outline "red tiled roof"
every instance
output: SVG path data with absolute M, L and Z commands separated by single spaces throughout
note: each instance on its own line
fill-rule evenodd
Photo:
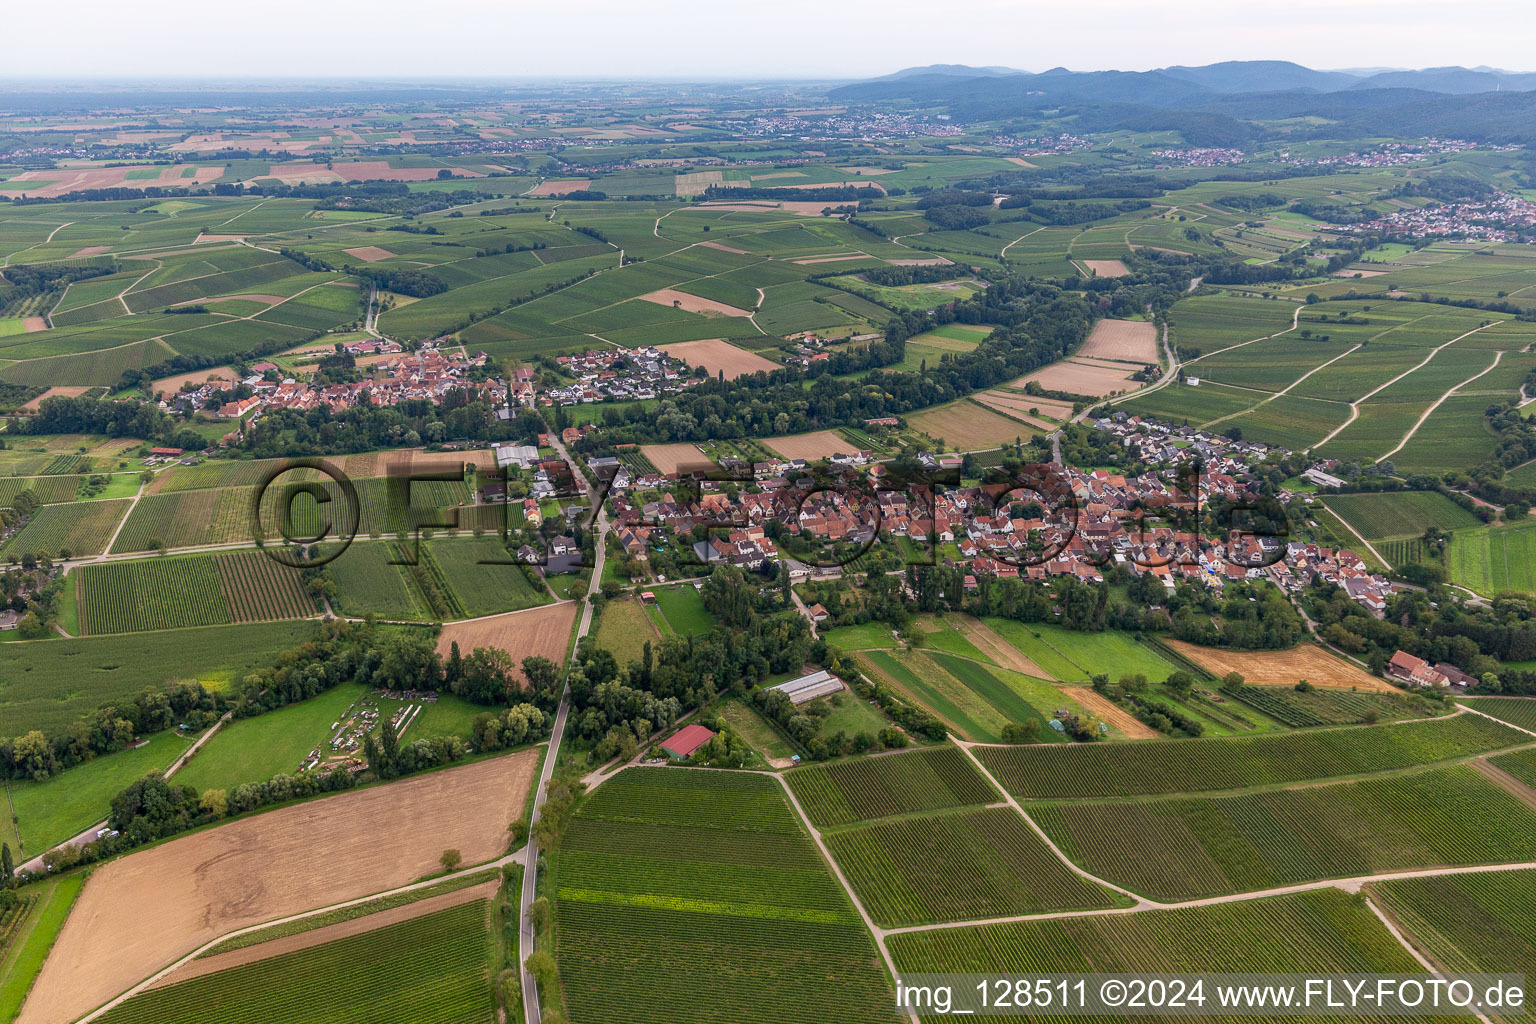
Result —
M 715 736 L 714 732 L 699 724 L 690 724 L 683 728 L 662 744 L 662 748 L 680 757 L 688 757 Z

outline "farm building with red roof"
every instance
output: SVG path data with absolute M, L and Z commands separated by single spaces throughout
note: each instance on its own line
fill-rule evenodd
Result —
M 690 724 L 679 731 L 662 744 L 662 750 L 674 759 L 683 759 L 689 757 L 699 748 L 714 738 L 715 733 L 702 725 Z

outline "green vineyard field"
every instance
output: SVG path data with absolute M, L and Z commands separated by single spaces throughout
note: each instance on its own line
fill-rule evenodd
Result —
M 49 505 L 39 510 L 28 523 L 5 547 L 6 554 L 47 553 L 55 556 L 66 550 L 76 557 L 101 553 L 121 519 L 127 512 L 131 502 L 126 499 Z
M 1262 889 L 1326 878 L 1346 877 L 1420 867 L 1487 864 L 1536 860 L 1536 813 L 1471 766 L 1453 765 L 1407 774 L 1293 789 L 1205 798 L 1179 797 L 1136 803 L 1051 804 L 1030 809 L 1039 824 L 1073 860 L 1097 875 L 1160 900 L 1179 900 Z
M 1483 713 L 1527 730 L 1536 730 L 1536 698 L 1500 697 L 1466 698 L 1467 705 Z
M 1305 732 L 1201 739 L 1155 744 L 1107 744 L 976 748 L 976 753 L 1001 784 L 1018 798 L 1108 797 L 1215 791 L 1396 769 L 1513 746 L 1527 739 L 1526 735 L 1479 716 L 1461 715 L 1451 718 L 1394 725 L 1317 730 Z
M 1525 870 L 1466 874 L 1374 883 L 1369 889 L 1419 947 L 1447 972 L 1529 973 L 1536 960 L 1536 933 L 1530 925 L 1536 918 L 1536 871 Z M 1511 1014 L 1516 1019 L 1531 1020 L 1532 1012 L 1528 1006 L 1523 1014 Z
M 836 826 L 893 815 L 996 802 L 999 795 L 958 748 L 948 746 L 933 749 L 805 767 L 789 772 L 785 778 L 812 822 L 819 827 Z
M 1117 905 L 1117 894 L 1082 879 L 1063 864 L 1014 809 L 1006 807 L 904 819 L 827 833 L 825 840 L 870 915 L 883 927 L 1065 910 L 1103 908 Z
M 272 957 L 139 995 L 106 1013 L 103 1024 L 329 1024 L 342 1020 L 366 1021 L 370 1024 L 483 1024 L 493 1016 L 487 982 L 488 966 L 486 928 L 487 903 L 481 900 L 321 945 Z
M 1363 903 L 1336 889 L 1189 909 L 1148 911 L 1111 917 L 1075 918 L 978 926 L 902 934 L 890 937 L 889 946 L 898 971 L 1006 974 L 1119 972 L 1304 972 L 1322 969 L 1341 972 L 1418 973 L 1420 966 Z M 1064 1022 L 1083 1018 L 1032 1012 L 1031 1020 Z M 1214 1021 L 1255 1020 L 1253 1016 L 1215 1015 L 1204 1018 Z M 1186 1018 L 1137 1014 L 1139 1020 L 1177 1020 Z M 978 1016 L 976 1020 L 1007 1021 L 1016 1017 Z M 1382 1024 L 1392 1018 L 1377 1016 L 1368 1018 Z M 925 1023 L 946 1018 L 925 1015 Z
M 73 574 L 83 631 L 91 635 L 308 617 L 316 614 L 316 607 L 306 590 L 299 570 L 280 564 L 259 551 L 244 551 L 112 562 L 82 566 Z
M 785 1024 L 888 1022 L 894 997 L 870 936 L 793 813 L 776 781 L 759 775 L 631 767 L 604 784 L 579 811 L 561 844 L 556 895 L 561 983 L 568 1015 L 585 1024 L 673 1024 L 680 1005 L 707 1007 L 711 1021 L 771 1020 Z

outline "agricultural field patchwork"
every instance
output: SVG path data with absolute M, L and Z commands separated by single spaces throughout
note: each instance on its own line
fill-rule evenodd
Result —
M 891 937 L 890 946 L 898 971 L 918 972 L 1039 974 L 1111 972 L 1306 972 L 1325 962 L 1335 971 L 1416 973 L 1421 967 L 1369 910 L 1343 892 L 1332 889 L 1251 901 L 1185 909 L 1147 911 L 1126 915 L 985 925 L 902 934 Z M 1237 1021 L 1249 1017 L 1217 1014 L 1212 1020 Z M 933 1013 L 922 1018 L 927 1021 L 944 1019 Z
M 1404 931 L 1412 943 L 1443 971 L 1500 973 L 1525 969 L 1536 953 L 1529 924 L 1536 912 L 1536 872 L 1527 870 L 1478 873 L 1371 883 L 1367 889 Z
M 1248 736 L 1216 737 L 1155 744 L 1107 744 L 977 748 L 976 754 L 1005 788 L 1021 799 L 1099 798 L 1218 791 L 1394 770 L 1499 750 L 1522 743 L 1526 735 L 1480 716 L 1462 715 L 1437 720 Z
M 822 827 L 850 824 L 889 816 L 992 803 L 1001 798 L 958 748 L 946 746 L 933 749 L 804 767 L 784 776 L 814 825 Z
M 99 1016 L 109 1024 L 504 1024 L 529 1017 L 586 1024 L 890 1022 L 897 971 L 1350 971 L 1495 970 L 1527 973 L 1536 887 L 1536 726 L 1524 605 L 1499 594 L 1536 594 L 1536 275 L 1524 81 L 1498 71 L 1287 72 L 1287 109 L 1235 82 L 1275 70 L 1237 62 L 1166 69 L 1156 125 L 1124 103 L 1131 78 L 1052 73 L 1050 87 L 958 67 L 861 83 L 483 89 L 454 94 L 352 81 L 347 99 L 180 102 L 151 82 L 104 110 L 21 89 L 2 115 L 0 211 L 0 558 L 8 562 L 0 656 L 0 752 L 8 803 L 0 838 L 20 860 L 97 826 L 127 784 L 178 761 L 213 715 L 160 715 L 140 693 L 194 680 L 238 708 L 168 780 L 207 799 L 188 831 L 23 885 L 21 910 L 0 910 L 0 1021 L 69 1024 L 201 946 L 217 947 Z M 948 541 L 920 544 L 923 516 L 837 574 L 789 568 L 793 592 L 831 617 L 810 631 L 774 584 L 795 527 L 753 465 L 867 451 L 882 487 L 916 462 L 958 469 L 962 492 L 1025 464 L 1063 461 L 1087 475 L 1076 495 L 1115 512 L 1159 504 L 1151 478 L 1191 455 L 1240 485 L 1285 480 L 1297 540 L 1355 551 L 1373 570 L 1462 589 L 1402 592 L 1384 623 L 1323 587 L 1302 594 L 1319 629 L 1287 649 L 1250 649 L 1242 608 L 1274 584 L 1201 573 L 1165 609 L 1221 628 L 1220 647 L 1172 639 L 1156 580 L 1014 582 L 983 558 L 1001 530 L 971 490 Z M 554 715 L 548 683 L 515 691 L 530 655 L 564 666 L 580 643 L 614 656 L 614 682 L 570 689 L 565 731 L 493 752 L 487 717 L 525 700 Z M 729 584 L 745 600 L 717 623 L 686 548 L 722 496 L 782 552 Z M 370 621 L 380 648 L 251 694 L 245 681 L 327 631 L 320 617 Z M 443 658 L 491 647 L 511 659 L 513 691 L 415 692 L 426 644 Z M 729 730 L 691 765 L 594 768 L 662 736 L 651 700 L 690 723 Z M 302 769 L 355 770 L 359 788 L 217 821 L 258 783 Z M 1441 698 L 1368 670 L 1396 648 L 1499 680 Z M 737 681 L 779 682 L 820 664 L 848 688 L 771 717 Z M 600 579 L 513 563 L 534 537 L 569 534 L 609 555 Z M 577 518 L 557 454 L 590 483 L 615 459 L 632 481 L 603 517 Z M 342 487 L 306 467 L 285 529 L 280 489 L 257 492 L 291 457 L 321 457 L 356 484 L 355 531 Z M 909 568 L 888 591 L 893 561 L 950 565 L 940 594 Z M 527 799 L 547 761 L 553 772 L 541 826 L 527 831 Z M 528 910 L 541 954 L 523 985 L 517 924 Z M 469 762 L 419 772 L 418 741 Z M 394 470 L 443 473 L 402 502 Z M 650 643 L 672 649 L 661 670 L 628 672 Z M 364 766 L 365 735 L 410 753 Z M 1300 475 L 1314 465 L 1348 480 L 1343 494 Z M 533 907 L 516 897 L 525 843 Z M 1131 699 L 1091 682 L 1130 676 Z M 1435 100 L 1382 105 L 1403 87 Z M 90 721 L 112 707 L 133 727 Z
M 826 842 L 871 916 L 884 927 L 1065 910 L 1103 908 L 1130 903 L 1124 897 L 1086 881 L 1068 869 L 1011 808 L 999 807 L 957 813 L 905 818 L 827 833 Z
M 1278 887 L 1317 879 L 1381 873 L 1410 868 L 1529 861 L 1536 857 L 1536 812 L 1468 765 L 1452 765 L 1419 772 L 1317 786 L 1202 798 L 1176 797 L 1141 803 L 1050 804 L 1031 809 L 1031 814 L 1073 860 L 1098 875 L 1160 900 L 1177 900 Z
M 474 1024 L 486 1020 L 488 961 L 484 934 L 490 909 L 485 899 L 305 949 L 293 951 L 155 990 L 129 1000 L 100 1018 L 111 1024 L 171 1024 L 201 1022 L 224 1024 L 295 1024 L 361 1013 L 380 1024 Z
M 746 774 L 631 768 L 605 783 L 580 810 L 562 842 L 555 895 L 562 989 L 572 1017 L 586 1021 L 672 1021 L 679 1001 L 706 1001 L 724 1021 L 768 1014 L 781 1021 L 874 1021 L 887 1019 L 894 998 L 870 936 L 772 779 Z M 694 965 L 685 978 L 675 970 L 680 961 Z

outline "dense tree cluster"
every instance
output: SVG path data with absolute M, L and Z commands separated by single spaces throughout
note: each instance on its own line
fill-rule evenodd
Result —
M 102 707 L 52 735 L 35 729 L 12 739 L 0 740 L 0 772 L 7 778 L 39 781 L 94 757 L 124 750 L 136 737 L 185 724 L 197 730 L 211 724 L 228 704 L 196 683 L 177 682 L 162 690 L 149 688 L 132 697 Z
M 362 452 L 387 448 L 431 445 L 450 440 L 467 440 L 491 442 L 528 440 L 547 428 L 535 413 L 523 412 L 514 420 L 497 420 L 492 404 L 461 391 L 453 391 L 440 404 L 427 400 L 408 400 L 383 408 L 364 403 L 335 413 L 325 406 L 302 410 L 274 409 L 248 428 L 241 448 L 258 458 L 314 456 Z
M 706 606 L 716 615 L 719 624 L 707 634 L 670 636 L 644 646 L 642 658 L 620 667 L 611 653 L 590 641 L 583 644 L 569 673 L 571 723 L 578 736 L 598 742 L 617 726 L 642 745 L 672 726 L 683 713 L 701 707 L 723 691 L 746 691 L 771 675 L 796 669 L 808 659 L 812 645 L 809 627 L 801 615 L 773 614 L 782 608 L 782 592 L 773 581 L 726 567 L 716 568 L 701 592 Z
M 48 434 L 77 433 L 100 434 L 115 438 L 132 437 L 172 443 L 177 440 L 189 442 L 172 446 L 198 450 L 207 443 L 196 433 L 179 427 L 176 420 L 153 405 L 133 402 L 116 402 L 82 396 L 55 396 L 43 400 L 35 416 L 13 418 L 8 423 L 6 432 L 14 434 Z
M 344 268 L 346 273 L 364 279 L 384 290 L 418 298 L 424 298 L 444 292 L 449 287 L 440 277 L 426 270 L 377 267 L 355 267 L 350 265 Z

